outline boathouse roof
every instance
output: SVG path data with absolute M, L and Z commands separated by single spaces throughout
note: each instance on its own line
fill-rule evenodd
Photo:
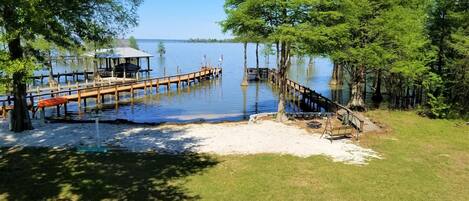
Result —
M 112 59 L 123 58 L 143 58 L 152 57 L 154 56 L 146 52 L 129 47 L 118 47 L 116 48 L 100 49 L 95 52 L 91 52 L 85 53 L 85 56 L 91 57 L 102 58 L 108 58 Z

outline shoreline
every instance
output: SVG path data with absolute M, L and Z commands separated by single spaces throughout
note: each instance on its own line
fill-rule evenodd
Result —
M 61 149 L 61 148 L 72 149 L 82 147 L 99 147 L 98 144 L 104 147 L 116 148 L 131 152 L 147 152 L 181 154 L 189 152 L 222 155 L 284 154 L 305 158 L 320 155 L 328 157 L 333 161 L 349 164 L 361 165 L 366 164 L 369 160 L 382 158 L 375 151 L 362 147 L 348 139 L 335 140 L 331 143 L 328 138 L 320 138 L 321 133 L 310 131 L 294 122 L 286 124 L 280 123 L 270 120 L 259 120 L 255 123 L 245 121 L 239 122 L 207 123 L 207 122 L 184 124 L 162 124 L 156 125 L 111 123 L 104 123 L 100 122 L 98 135 L 95 123 L 49 123 L 41 126 L 37 120 L 33 122 L 36 129 L 19 133 L 14 133 L 6 130 L 4 125 L 0 130 L 0 147 L 45 147 Z

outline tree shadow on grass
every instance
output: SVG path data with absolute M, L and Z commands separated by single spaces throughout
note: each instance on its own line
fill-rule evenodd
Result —
M 165 155 L 153 153 L 138 153 L 124 152 L 89 154 L 78 153 L 72 150 L 55 150 L 47 148 L 26 148 L 22 149 L 6 148 L 0 148 L 0 196 L 9 200 L 45 200 L 49 199 L 96 200 L 108 199 L 125 200 L 193 200 L 201 198 L 196 195 L 192 195 L 187 189 L 182 186 L 185 177 L 203 172 L 205 169 L 215 166 L 218 162 L 210 156 L 192 153 L 173 155 Z

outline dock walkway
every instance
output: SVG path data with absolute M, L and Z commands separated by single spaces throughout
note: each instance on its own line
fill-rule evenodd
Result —
M 46 107 L 50 107 L 57 106 L 58 110 L 60 105 L 64 105 L 65 113 L 67 103 L 72 102 L 77 102 L 79 108 L 81 108 L 82 101 L 86 108 L 86 99 L 93 98 L 96 100 L 96 104 L 99 105 L 104 103 L 104 95 L 113 95 L 115 96 L 114 100 L 118 103 L 119 99 L 119 94 L 122 92 L 130 92 L 131 98 L 133 99 L 135 90 L 144 90 L 144 93 L 152 93 L 152 88 L 155 88 L 158 93 L 160 86 L 164 86 L 169 90 L 173 84 L 178 88 L 184 85 L 190 85 L 197 82 L 219 76 L 222 72 L 222 68 L 216 68 L 202 67 L 200 71 L 170 76 L 144 79 L 129 82 L 109 84 L 104 86 L 100 86 L 53 91 L 44 93 L 31 94 L 25 98 L 29 100 L 28 104 L 33 113 L 38 109 Z M 0 100 L 2 104 L 2 110 L 0 111 L 3 117 L 5 117 L 7 111 L 13 109 L 13 105 L 11 105 L 14 99 L 9 97 L 8 99 Z M 53 101 L 57 98 L 67 101 Z M 40 99 L 36 105 L 35 103 L 35 98 Z M 57 104 L 44 104 L 48 102 Z
M 293 96 L 297 97 L 298 102 L 307 108 L 313 111 L 321 111 L 321 108 L 328 112 L 333 112 L 346 124 L 350 124 L 354 126 L 360 132 L 364 130 L 364 120 L 357 114 L 348 108 L 334 101 L 333 101 L 317 92 L 294 81 L 287 79 L 286 82 L 286 92 Z M 277 70 L 269 70 L 268 79 L 270 82 L 276 86 L 278 86 L 278 81 Z

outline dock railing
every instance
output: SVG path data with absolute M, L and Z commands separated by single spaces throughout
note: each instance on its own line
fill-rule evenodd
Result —
M 344 124 L 351 125 L 361 132 L 364 130 L 364 120 L 360 118 L 357 114 L 345 106 L 342 105 L 335 101 L 333 101 L 319 93 L 292 80 L 287 78 L 286 82 L 287 86 L 287 90 L 293 90 L 299 93 L 303 96 L 307 96 L 315 100 L 314 101 L 318 104 L 322 105 L 322 107 L 329 111 L 333 112 L 341 119 Z M 277 70 L 273 69 L 269 69 L 269 79 L 272 84 L 278 85 L 278 80 Z M 340 114 L 338 113 L 342 110 L 345 113 Z
M 115 83 L 97 86 L 88 87 L 88 84 L 86 87 L 82 88 L 75 86 L 70 85 L 70 89 L 62 91 L 60 87 L 55 90 L 51 90 L 50 92 L 42 93 L 37 94 L 31 93 L 25 97 L 29 101 L 28 105 L 33 108 L 35 105 L 34 99 L 48 96 L 52 97 L 56 97 L 62 95 L 70 95 L 73 93 L 81 94 L 82 93 L 92 91 L 94 90 L 101 91 L 105 89 L 109 89 L 119 87 L 132 86 L 137 84 L 141 84 L 145 83 L 145 87 L 149 84 L 158 86 L 158 82 L 167 80 L 167 85 L 174 83 L 188 82 L 191 80 L 200 79 L 206 76 L 212 75 L 217 76 L 221 73 L 221 68 L 204 68 L 199 71 L 188 73 L 169 76 L 150 78 L 119 83 Z M 4 116 L 6 110 L 12 109 L 12 102 L 14 101 L 14 97 L 12 95 L 8 95 L 5 99 L 0 99 L 2 111 L 2 115 Z M 75 87 L 75 89 L 71 88 Z

